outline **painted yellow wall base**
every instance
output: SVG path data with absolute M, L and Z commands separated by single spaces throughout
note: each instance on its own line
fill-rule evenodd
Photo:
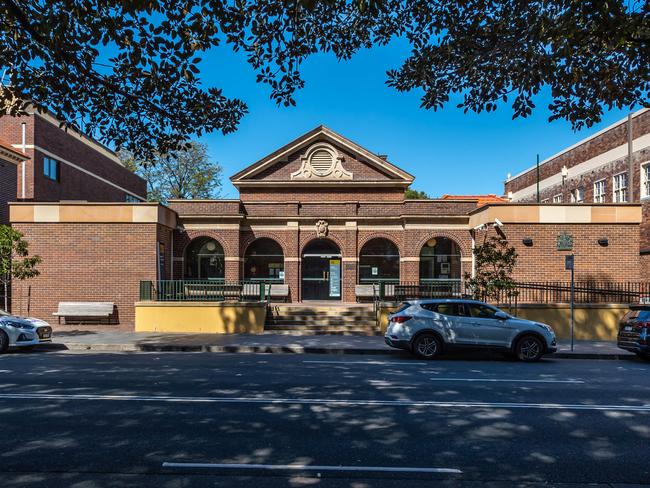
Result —
M 627 304 L 579 304 L 575 306 L 574 319 L 574 337 L 578 340 L 608 340 L 615 341 L 618 330 L 618 323 L 629 309 Z M 516 314 L 520 318 L 537 321 L 550 325 L 555 331 L 558 339 L 570 339 L 570 304 L 522 304 L 517 307 Z M 508 308 L 504 306 L 504 311 L 509 312 Z
M 574 337 L 578 340 L 602 340 L 615 341 L 618 330 L 618 323 L 628 310 L 628 304 L 579 304 L 575 306 L 574 319 Z M 542 322 L 552 326 L 556 333 L 558 339 L 570 339 L 570 306 L 566 304 L 520 304 L 516 311 L 507 307 L 500 307 L 505 311 L 513 314 L 520 318 Z M 387 329 L 388 315 L 396 310 L 398 304 L 386 304 L 379 308 L 379 322 L 382 333 Z
M 136 302 L 135 307 L 135 332 L 213 333 L 222 334 L 238 333 L 257 334 L 263 333 L 266 314 L 266 303 L 193 302 Z

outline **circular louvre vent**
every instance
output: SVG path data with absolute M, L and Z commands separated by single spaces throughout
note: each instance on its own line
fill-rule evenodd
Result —
M 323 149 L 319 149 L 314 152 L 311 156 L 310 160 L 310 164 L 314 172 L 318 175 L 325 175 L 329 173 L 332 169 L 334 161 L 332 154 L 328 151 Z

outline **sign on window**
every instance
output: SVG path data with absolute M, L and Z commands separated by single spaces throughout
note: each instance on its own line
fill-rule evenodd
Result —
M 341 297 L 341 259 L 330 259 L 329 262 L 329 297 Z

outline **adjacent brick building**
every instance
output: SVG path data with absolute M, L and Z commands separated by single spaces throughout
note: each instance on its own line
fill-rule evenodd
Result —
M 122 202 L 146 200 L 146 182 L 123 166 L 114 152 L 93 139 L 72 129 L 66 131 L 59 127 L 59 122 L 50 114 L 37 112 L 28 116 L 18 117 L 0 116 L 0 140 L 6 146 L 24 155 L 25 159 L 14 168 L 1 168 L 0 216 L 6 212 L 7 201 L 36 201 L 41 202 L 71 200 L 95 202 Z M 8 190 L 13 186 L 13 192 Z
M 0 225 L 9 223 L 9 209 L 7 202 L 14 200 L 16 196 L 17 176 L 17 167 L 27 160 L 27 156 L 16 150 L 7 143 L 0 140 Z
M 541 162 L 539 166 L 539 201 L 544 204 L 587 203 L 641 203 L 643 207 L 643 219 L 640 230 L 640 261 L 643 276 L 647 276 L 650 271 L 650 109 L 641 109 L 628 118 L 623 119 Z M 531 167 L 505 181 L 505 192 L 513 202 L 537 202 L 537 167 Z M 629 156 L 632 152 L 632 176 L 630 185 Z
M 11 222 L 28 237 L 31 250 L 42 255 L 41 277 L 20 284 L 13 296 L 13 309 L 25 311 L 30 284 L 30 314 L 49 319 L 60 301 L 111 301 L 116 304 L 120 327 L 131 328 L 139 280 L 179 280 L 269 282 L 285 285 L 291 302 L 323 301 L 355 302 L 358 284 L 390 283 L 461 283 L 466 274 L 473 274 L 473 246 L 495 223 L 520 255 L 515 277 L 521 281 L 565 280 L 564 255 L 574 252 L 579 280 L 629 281 L 638 279 L 640 205 L 625 204 L 561 205 L 510 204 L 495 196 L 451 196 L 430 200 L 405 200 L 404 193 L 414 176 L 322 125 L 291 142 L 230 178 L 240 192 L 239 200 L 173 200 L 166 207 L 147 204 L 18 203 L 11 206 Z M 568 251 L 559 251 L 556 242 L 560 235 L 570 235 L 576 244 Z

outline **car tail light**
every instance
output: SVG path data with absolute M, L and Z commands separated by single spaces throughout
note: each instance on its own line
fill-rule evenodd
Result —
M 393 316 L 391 320 L 396 323 L 403 323 L 411 319 L 413 317 L 409 316 L 405 316 L 403 315 L 401 316 Z
M 640 329 L 641 329 L 640 332 L 639 343 L 643 345 L 647 344 L 648 338 L 650 334 L 650 322 L 639 322 L 635 325 Z

